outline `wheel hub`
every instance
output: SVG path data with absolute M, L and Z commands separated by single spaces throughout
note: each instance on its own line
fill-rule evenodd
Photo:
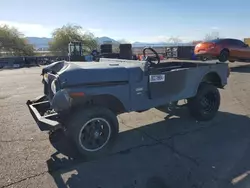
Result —
M 201 100 L 201 104 L 203 111 L 205 114 L 209 113 L 213 111 L 215 107 L 215 101 L 216 101 L 214 93 L 209 93 L 205 95 Z
M 100 135 L 101 134 L 97 131 L 95 131 L 94 134 L 94 138 L 97 139 Z
M 93 118 L 84 124 L 80 132 L 79 137 L 79 141 L 82 148 L 87 151 L 93 151 L 91 152 L 97 151 L 104 147 L 106 145 L 110 138 L 111 132 L 111 128 L 109 122 L 102 118 Z

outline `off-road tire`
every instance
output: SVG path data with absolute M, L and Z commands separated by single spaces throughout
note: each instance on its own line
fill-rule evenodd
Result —
M 206 83 L 201 83 L 201 84 L 198 89 L 196 96 L 192 98 L 188 99 L 188 103 L 187 105 L 189 109 L 191 116 L 193 116 L 196 120 L 201 121 L 208 121 L 214 118 L 216 115 L 218 111 L 220 104 L 220 94 L 218 89 L 213 85 Z M 207 106 L 207 108 L 211 108 L 208 110 L 204 109 L 204 106 L 201 105 L 204 104 L 204 100 L 207 100 L 210 106 Z
M 224 49 L 224 50 L 221 51 L 219 57 L 218 55 L 218 60 L 221 62 L 226 62 L 228 59 L 229 55 L 229 51 Z
M 79 110 L 78 110 L 74 113 L 72 115 L 70 119 L 67 124 L 67 131 L 69 136 L 72 140 L 76 146 L 78 150 L 83 156 L 84 157 L 88 159 L 91 158 L 97 158 L 101 156 L 105 155 L 109 153 L 114 143 L 114 141 L 119 131 L 119 127 L 118 122 L 116 115 L 112 111 L 107 108 L 99 106 L 92 106 L 85 109 Z M 96 151 L 89 151 L 85 149 L 84 148 L 80 138 L 81 131 L 83 127 L 86 123 L 92 119 L 96 119 L 94 118 L 101 118 L 105 120 L 105 121 L 109 123 L 110 131 L 110 136 L 106 144 L 100 149 Z

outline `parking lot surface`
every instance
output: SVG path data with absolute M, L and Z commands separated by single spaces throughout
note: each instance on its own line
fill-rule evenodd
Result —
M 41 67 L 0 71 L 0 184 L 0 188 L 20 187 L 73 188 L 79 187 L 84 188 L 185 188 L 193 187 L 212 188 L 228 188 L 232 187 L 243 188 L 250 187 L 250 87 L 250 64 L 233 63 L 228 85 L 221 91 L 221 105 L 220 110 L 216 118 L 209 122 L 197 122 L 190 117 L 185 109 L 177 110 L 171 115 L 161 111 L 154 109 L 141 113 L 124 114 L 119 116 L 120 132 L 117 142 L 110 154 L 100 159 L 89 161 L 79 156 L 76 150 L 63 134 L 59 131 L 51 136 L 44 132 L 40 132 L 25 103 L 28 99 L 32 99 L 42 94 L 42 87 L 40 73 Z

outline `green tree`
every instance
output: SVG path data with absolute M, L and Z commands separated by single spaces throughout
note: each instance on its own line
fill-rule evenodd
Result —
M 19 32 L 16 28 L 12 27 L 10 27 L 7 25 L 4 25 L 0 26 L 0 50 L 1 54 L 6 53 L 4 54 L 13 55 L 20 55 L 29 56 L 34 55 L 34 47 L 30 44 L 28 42 L 25 38 L 23 34 Z
M 77 25 L 74 25 L 68 24 L 66 25 L 65 25 L 60 28 L 55 29 L 53 33 L 52 34 L 52 40 L 49 44 L 49 50 L 53 52 L 54 54 L 67 55 L 68 53 L 68 44 L 71 42 L 75 41 L 82 42 L 83 46 L 83 50 L 84 54 L 88 54 L 89 53 L 93 50 L 97 48 L 98 45 L 93 34 L 89 32 L 82 33 L 82 27 Z

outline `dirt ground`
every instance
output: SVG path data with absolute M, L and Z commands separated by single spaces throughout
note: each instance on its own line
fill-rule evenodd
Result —
M 110 155 L 97 160 L 87 161 L 79 156 L 75 149 L 60 131 L 52 136 L 40 131 L 32 117 L 26 105 L 26 101 L 42 94 L 42 87 L 40 74 L 41 68 L 28 68 L 12 70 L 0 70 L 0 188 L 6 187 L 53 188 L 57 187 L 64 188 L 68 187 L 73 188 L 174 188 L 228 188 L 232 187 L 243 188 L 250 187 L 250 99 L 250 64 L 233 63 L 229 82 L 225 89 L 221 90 L 222 102 L 219 113 L 214 120 L 204 123 L 197 122 L 190 117 L 185 109 L 177 111 L 175 115 L 170 116 L 164 112 L 154 109 L 141 113 L 132 113 L 119 116 L 120 132 L 117 142 Z

